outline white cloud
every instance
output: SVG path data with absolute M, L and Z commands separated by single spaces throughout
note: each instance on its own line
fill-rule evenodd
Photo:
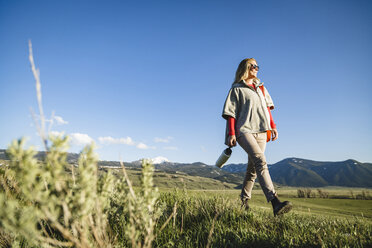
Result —
M 145 144 L 140 142 L 141 143 L 139 143 L 135 146 L 139 149 L 151 149 L 155 150 L 157 148 L 153 146 L 149 146 Z
M 169 137 L 163 138 L 155 137 L 154 140 L 156 143 L 169 143 L 171 139 L 172 141 L 173 137 L 167 136 Z
M 128 137 L 124 138 L 114 138 L 110 136 L 105 136 L 107 137 L 99 137 L 98 139 L 100 143 L 105 144 L 122 144 L 131 145 L 135 145 L 135 142 L 131 139 L 133 138 Z
M 163 149 L 168 150 L 178 150 L 178 148 L 173 146 L 166 146 L 168 147 L 164 147 Z
M 61 116 L 54 116 L 54 118 L 56 121 L 58 125 L 64 125 L 68 124 L 68 122 L 64 120 L 63 119 Z
M 71 138 L 73 143 L 77 145 L 86 145 L 91 143 L 95 141 L 89 136 L 90 135 L 79 133 L 73 133 L 69 135 Z
M 119 141 L 120 144 L 134 145 L 135 144 L 133 140 L 129 137 L 125 137 L 127 138 L 120 138 Z
M 60 116 L 52 116 L 51 119 L 49 119 L 45 117 L 44 116 L 44 120 L 45 122 L 51 124 L 49 125 L 53 125 L 55 121 L 57 124 L 58 125 L 64 125 L 68 124 L 68 121 L 66 121 Z M 41 121 L 41 117 L 42 116 L 34 114 L 36 115 L 33 115 L 32 118 L 34 119 L 34 123 L 36 120 L 37 122 Z
M 136 147 L 140 149 L 148 149 L 149 147 L 145 144 L 143 143 L 139 143 L 139 145 L 138 143 Z
M 107 137 L 99 137 L 98 139 L 100 143 L 105 145 L 116 144 L 123 144 L 132 146 L 136 146 L 136 148 L 141 149 L 155 149 L 157 148 L 153 146 L 149 146 L 144 143 L 140 142 L 135 142 L 131 137 L 121 138 L 114 138 L 110 136 L 105 136 Z
M 50 130 L 49 135 L 54 136 L 63 136 L 64 134 L 64 132 L 55 131 L 51 131 Z

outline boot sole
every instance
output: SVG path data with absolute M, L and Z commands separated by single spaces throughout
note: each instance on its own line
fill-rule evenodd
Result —
M 292 204 L 287 204 L 289 205 L 286 205 L 279 210 L 278 211 L 276 214 L 274 212 L 274 216 L 276 216 L 284 214 L 290 212 L 293 207 Z

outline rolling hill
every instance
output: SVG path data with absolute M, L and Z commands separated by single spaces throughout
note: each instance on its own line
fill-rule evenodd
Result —
M 277 183 L 289 186 L 314 187 L 331 186 L 362 187 L 372 187 L 372 163 L 361 163 L 355 160 L 350 159 L 345 161 L 333 162 L 322 162 L 298 158 L 287 158 L 269 166 L 270 173 L 273 181 Z M 246 166 L 245 164 L 233 164 L 223 167 L 223 170 L 236 173 L 239 172 L 244 173 Z
M 269 165 L 270 174 L 274 183 L 282 185 L 300 187 L 313 187 L 334 186 L 357 187 L 372 187 L 372 163 L 361 163 L 355 160 L 350 159 L 345 161 L 333 162 L 323 162 L 310 160 L 299 158 L 286 158 L 274 164 Z M 203 178 L 211 179 L 214 182 L 228 183 L 230 187 L 240 188 L 242 183 L 246 168 L 246 164 L 230 164 L 223 167 L 222 169 L 199 162 L 193 163 L 183 163 L 163 162 L 155 165 L 156 172 L 161 174 L 160 172 L 171 175 L 184 175 L 186 181 L 190 182 L 194 181 L 196 184 L 197 179 L 186 180 L 186 176 L 194 177 Z M 120 167 L 120 163 L 116 161 L 99 161 L 98 166 L 104 168 L 109 168 Z M 141 167 L 141 163 L 138 160 L 133 162 L 124 162 L 125 166 L 132 169 L 137 169 Z M 68 153 L 68 162 L 74 164 L 77 162 L 78 154 Z M 8 160 L 5 150 L 0 150 L 0 160 Z M 40 160 L 46 153 L 40 152 L 36 155 Z
M 270 170 L 273 176 L 274 181 L 291 186 L 336 186 L 359 187 L 372 187 L 372 163 L 361 163 L 355 160 L 350 159 L 345 161 L 335 162 L 320 162 L 309 160 L 294 158 L 287 158 L 271 166 Z

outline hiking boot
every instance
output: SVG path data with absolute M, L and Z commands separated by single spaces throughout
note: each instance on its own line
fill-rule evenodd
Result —
M 291 202 L 287 201 L 282 202 L 276 197 L 271 201 L 273 208 L 274 216 L 281 215 L 285 213 L 288 213 L 292 208 L 293 207 Z
M 249 199 L 242 199 L 242 203 L 241 207 L 245 209 L 246 210 L 250 210 L 249 204 L 248 203 Z

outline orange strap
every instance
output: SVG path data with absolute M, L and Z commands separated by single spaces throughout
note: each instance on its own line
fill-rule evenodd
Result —
M 266 133 L 267 131 L 267 141 L 268 143 L 271 139 L 271 130 L 267 130 Z
M 271 130 L 267 130 L 266 133 L 267 131 L 267 141 L 268 143 L 271 139 Z M 262 85 L 258 87 L 261 89 L 261 90 L 264 96 L 265 96 L 264 86 Z
M 264 96 L 265 96 L 264 90 L 264 86 L 262 85 L 258 87 L 261 89 L 261 90 Z

